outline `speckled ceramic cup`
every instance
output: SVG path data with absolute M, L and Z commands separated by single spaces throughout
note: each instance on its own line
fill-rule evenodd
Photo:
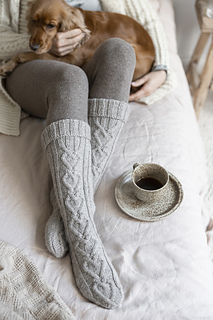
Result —
M 151 163 L 137 164 L 137 163 L 133 165 L 132 180 L 133 189 L 136 197 L 140 200 L 146 203 L 151 203 L 159 201 L 167 191 L 167 187 L 169 182 L 169 175 L 167 171 L 161 166 L 157 164 Z

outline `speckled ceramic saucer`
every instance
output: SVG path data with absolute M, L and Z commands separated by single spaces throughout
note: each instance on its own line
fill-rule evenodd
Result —
M 182 187 L 180 183 L 175 176 L 169 173 L 169 179 L 168 192 L 163 196 L 161 201 L 149 204 L 143 202 L 137 199 L 133 192 L 131 176 L 133 171 L 128 171 L 121 176 L 116 185 L 115 192 L 115 196 L 118 206 L 126 213 L 136 219 L 147 221 L 155 221 L 160 220 L 172 214 L 178 207 L 182 201 L 183 197 L 183 192 Z

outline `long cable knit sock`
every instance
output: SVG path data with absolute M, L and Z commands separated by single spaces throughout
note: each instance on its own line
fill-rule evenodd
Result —
M 130 105 L 122 101 L 106 99 L 89 99 L 89 122 L 91 129 L 91 133 L 92 161 L 92 165 L 93 181 L 94 191 L 96 191 L 107 166 L 109 160 L 121 131 L 129 116 L 130 112 Z
M 98 235 L 93 219 L 95 208 L 93 197 L 93 184 L 91 168 L 91 151 L 90 128 L 87 123 L 77 120 L 67 119 L 54 122 L 46 127 L 42 133 L 42 146 L 45 151 L 52 176 L 55 194 L 63 221 L 64 225 L 66 238 L 69 246 L 74 276 L 78 287 L 84 297 L 100 306 L 107 308 L 115 308 L 119 306 L 123 298 L 122 290 L 118 276 L 107 256 L 101 241 Z
M 45 229 L 45 243 L 48 250 L 51 253 L 57 258 L 61 258 L 65 256 L 67 254 L 68 250 L 68 246 L 67 241 L 65 235 L 64 225 L 63 222 L 57 202 L 54 191 L 54 190 L 53 186 L 50 193 L 50 200 L 52 207 L 53 210 L 46 224 Z
M 89 99 L 89 122 L 91 129 L 92 164 L 94 194 L 97 189 L 115 145 L 119 135 L 130 113 L 130 107 L 128 103 L 122 102 L 117 100 L 99 99 Z M 53 211 L 46 225 L 45 234 L 45 242 L 48 249 L 55 257 L 60 258 L 66 255 L 68 247 L 65 237 L 64 227 L 60 212 L 52 189 L 51 194 L 51 200 Z

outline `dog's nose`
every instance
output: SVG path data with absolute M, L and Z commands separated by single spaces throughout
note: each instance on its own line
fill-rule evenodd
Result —
M 40 45 L 38 44 L 30 44 L 30 48 L 34 51 L 37 51 L 35 50 L 39 49 Z

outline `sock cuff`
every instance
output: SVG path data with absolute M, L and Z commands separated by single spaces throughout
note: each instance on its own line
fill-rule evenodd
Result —
M 129 116 L 130 112 L 130 105 L 127 103 L 123 101 L 116 100 L 110 99 L 99 99 L 95 98 L 97 99 L 89 99 L 88 101 L 89 105 L 88 116 L 91 117 L 102 117 L 109 118 L 117 120 L 119 120 L 125 123 L 127 120 Z
M 65 120 L 60 120 L 52 123 L 45 128 L 41 135 L 41 141 L 43 149 L 45 150 L 51 142 L 58 139 L 59 138 L 67 136 L 71 137 L 78 137 L 88 139 L 90 140 L 90 126 L 85 122 L 80 120 L 72 119 L 63 119 Z

